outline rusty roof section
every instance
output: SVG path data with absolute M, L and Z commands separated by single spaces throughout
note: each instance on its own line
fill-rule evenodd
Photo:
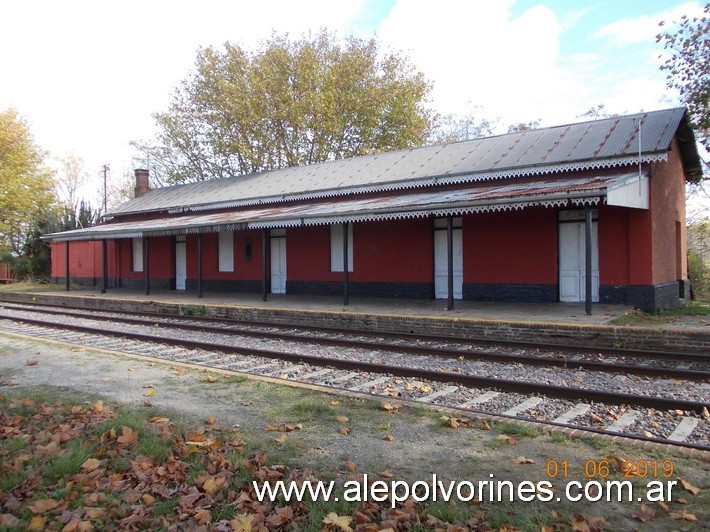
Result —
M 371 155 L 305 166 L 288 168 L 229 178 L 218 179 L 155 189 L 114 209 L 108 216 L 153 212 L 190 212 L 309 199 L 408 189 L 444 184 L 465 183 L 515 177 L 560 173 L 568 171 L 618 167 L 639 162 L 652 162 L 666 159 L 674 134 L 684 125 L 692 139 L 692 132 L 687 125 L 684 107 L 519 132 L 467 141 Z M 639 122 L 641 126 L 641 140 L 639 146 Z
M 581 177 L 570 174 L 559 176 L 541 176 L 525 182 L 481 182 L 462 190 L 401 192 L 383 196 L 363 198 L 333 198 L 301 204 L 286 204 L 267 206 L 255 206 L 222 213 L 181 215 L 140 221 L 106 223 L 88 228 L 46 235 L 41 238 L 57 241 L 91 240 L 176 235 L 265 228 L 278 228 L 436 216 L 457 215 L 479 212 L 513 210 L 536 206 L 563 206 L 598 205 L 606 196 L 608 191 L 639 179 L 639 174 L 633 172 Z

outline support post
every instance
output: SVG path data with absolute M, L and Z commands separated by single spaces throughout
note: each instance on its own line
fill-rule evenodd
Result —
M 104 294 L 107 292 L 108 279 L 107 256 L 107 240 L 102 238 L 102 284 L 101 293 Z
M 348 223 L 346 222 L 342 224 L 343 230 L 343 305 L 348 307 L 349 303 L 349 280 L 348 276 L 349 272 L 348 236 Z
M 592 211 L 591 206 L 587 205 L 585 207 L 585 311 L 587 315 L 592 316 Z
M 70 243 L 67 239 L 66 243 L 65 264 L 66 281 L 65 279 L 65 290 L 68 291 L 70 290 L 70 257 L 69 253 L 70 247 L 69 248 Z
M 269 229 L 264 228 L 262 231 L 262 299 L 265 303 L 267 300 L 268 293 L 267 278 L 268 267 L 267 260 L 267 247 L 270 241 L 269 236 Z
M 203 268 L 202 245 L 202 233 L 199 233 L 198 236 L 198 298 L 203 298 Z
M 453 270 L 453 217 L 448 215 L 447 220 L 447 285 L 448 291 L 447 306 L 447 310 L 453 310 L 454 306 L 454 293 Z
M 144 239 L 144 262 L 145 280 L 146 288 L 145 295 L 150 295 L 150 273 L 149 266 L 150 262 L 149 257 L 150 248 L 149 241 L 149 237 L 145 236 Z

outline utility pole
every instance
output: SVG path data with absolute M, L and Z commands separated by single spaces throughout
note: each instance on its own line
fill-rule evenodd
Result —
M 102 167 L 103 175 L 103 215 L 105 215 L 107 211 L 107 176 L 109 169 L 109 165 L 105 163 Z

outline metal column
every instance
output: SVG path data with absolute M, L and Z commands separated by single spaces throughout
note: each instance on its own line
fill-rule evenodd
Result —
M 102 238 L 102 285 L 101 292 L 102 294 L 107 292 L 108 279 L 107 258 L 107 240 Z
M 349 269 L 348 238 L 348 223 L 346 222 L 342 224 L 343 230 L 343 305 L 348 307 L 349 303 L 349 281 L 348 277 Z
M 202 245 L 202 233 L 199 233 L 198 236 L 198 298 L 203 298 L 203 268 Z
M 454 306 L 454 290 L 453 267 L 453 217 L 448 215 L 447 220 L 447 285 L 448 291 L 447 306 L 447 310 L 453 310 Z
M 592 315 L 592 211 L 591 206 L 587 205 L 585 207 L 585 310 L 587 315 Z
M 150 250 L 149 237 L 144 237 L 144 265 L 146 288 L 145 295 L 150 295 L 150 276 L 149 263 L 150 265 L 149 256 Z
M 70 243 L 67 239 L 66 243 L 65 264 L 66 281 L 65 282 L 65 290 L 68 291 L 70 290 L 70 272 L 69 249 L 69 245 Z
M 269 236 L 269 229 L 262 229 L 262 300 L 266 303 L 268 294 L 267 277 L 268 267 L 267 260 L 267 247 L 270 241 Z

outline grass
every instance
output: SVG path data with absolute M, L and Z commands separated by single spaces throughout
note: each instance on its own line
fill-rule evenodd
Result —
M 497 427 L 502 434 L 519 438 L 535 438 L 541 435 L 538 429 L 513 422 L 509 423 L 497 423 Z
M 671 323 L 682 317 L 706 317 L 710 318 L 710 299 L 692 301 L 686 305 L 681 306 L 673 309 L 652 314 L 645 313 L 640 311 L 629 312 L 610 321 L 610 324 L 617 325 L 645 325 Z

